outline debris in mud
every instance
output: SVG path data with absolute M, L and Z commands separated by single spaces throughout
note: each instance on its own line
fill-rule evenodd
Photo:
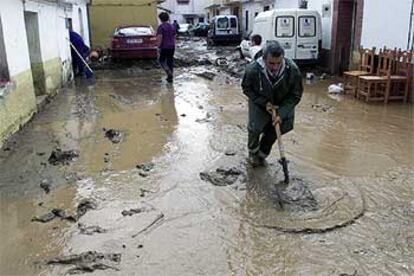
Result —
M 103 130 L 105 133 L 105 137 L 109 139 L 112 143 L 120 143 L 122 140 L 122 134 L 119 130 L 111 129 L 107 129 L 103 128 Z
M 65 211 L 63 209 L 57 208 L 53 208 L 51 211 L 38 217 L 38 216 L 33 217 L 31 221 L 45 223 L 49 222 L 56 218 L 59 218 L 67 220 L 71 222 L 75 222 L 76 220 L 77 219 L 70 215 L 67 215 Z
M 40 222 L 44 223 L 49 222 L 55 218 L 59 218 L 67 220 L 71 222 L 75 222 L 79 220 L 79 218 L 83 216 L 88 210 L 94 209 L 98 208 L 95 202 L 89 199 L 83 199 L 79 204 L 77 208 L 77 212 L 76 215 L 67 215 L 65 210 L 64 210 L 60 208 L 54 208 L 50 211 L 47 213 L 40 216 L 36 216 L 32 218 L 32 221 L 36 222 Z
M 141 192 L 140 196 L 143 197 L 144 197 L 149 193 L 155 193 L 152 191 L 148 190 L 141 188 L 140 187 L 140 192 Z
M 76 218 L 77 220 L 81 217 L 86 214 L 87 211 L 96 209 L 97 208 L 97 204 L 94 200 L 90 199 L 85 199 L 81 200 L 77 208 L 77 213 Z
M 69 274 L 75 274 L 87 272 L 93 272 L 96 270 L 103 270 L 110 269 L 118 271 L 120 270 L 112 265 L 118 265 L 121 261 L 121 254 L 109 253 L 107 254 L 94 251 L 90 251 L 79 254 L 75 254 L 67 256 L 53 258 L 53 259 L 46 261 L 46 265 L 70 265 L 75 266 L 68 271 Z
M 233 167 L 231 168 L 218 168 L 214 171 L 208 172 L 201 172 L 200 174 L 200 178 L 205 181 L 211 182 L 213 185 L 218 186 L 226 186 L 234 184 L 239 178 L 243 173 L 240 169 Z
M 45 192 L 47 195 L 50 191 L 50 189 L 51 185 L 49 180 L 47 179 L 43 179 L 40 184 L 40 186 Z
M 139 208 L 127 210 L 123 210 L 122 213 L 123 216 L 130 216 L 144 212 L 148 211 L 147 210 L 146 208 L 142 207 L 143 208 Z
M 143 247 L 142 243 L 141 245 L 140 243 L 137 247 L 138 249 L 142 249 Z
M 234 150 L 229 149 L 225 151 L 225 155 L 228 156 L 232 156 L 236 155 L 236 151 Z
M 302 180 L 295 178 L 290 181 L 290 183 L 286 187 L 282 187 L 276 186 L 277 194 L 280 206 L 284 209 L 288 209 L 292 211 L 314 211 L 318 209 L 318 204 L 310 189 L 306 183 Z
M 211 71 L 202 71 L 204 72 L 195 73 L 196 75 L 204 78 L 208 80 L 214 80 L 214 79 L 216 75 L 217 74 Z
M 57 165 L 67 165 L 72 161 L 73 161 L 80 156 L 78 152 L 73 150 L 63 151 L 59 148 L 53 150 L 48 160 L 49 163 L 56 166 Z
M 136 167 L 136 168 L 141 170 L 145 172 L 149 172 L 153 169 L 155 165 L 152 163 L 148 163 L 144 164 L 138 164 Z
M 328 93 L 331 94 L 342 94 L 344 91 L 344 87 L 343 83 L 338 83 L 340 84 L 331 84 L 328 88 Z
M 144 178 L 148 177 L 150 175 L 148 173 L 144 172 L 139 172 L 139 175 Z
M 107 231 L 107 230 L 99 226 L 86 226 L 85 224 L 79 223 L 78 226 L 79 229 L 81 234 L 89 235 L 93 235 L 95 233 L 106 233 Z
M 322 112 L 332 113 L 334 110 L 335 109 L 331 106 L 326 104 L 312 104 L 312 108 L 317 111 Z
M 147 226 L 141 230 L 137 233 L 133 235 L 132 234 L 132 238 L 134 238 L 142 233 L 146 232 L 147 231 L 152 227 L 158 223 L 159 222 L 163 220 L 165 216 L 163 213 L 159 213 L 161 214 L 158 214 L 156 218 L 155 218 L 153 222 L 152 222 Z

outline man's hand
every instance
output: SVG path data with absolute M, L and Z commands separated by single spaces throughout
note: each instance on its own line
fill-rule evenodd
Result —
M 266 105 L 266 109 L 272 116 L 272 123 L 275 127 L 277 124 L 281 124 L 282 120 L 281 120 L 280 116 L 277 115 L 277 112 L 278 106 L 274 105 L 272 105 L 269 101 Z
M 275 111 L 275 113 L 278 108 L 278 106 L 274 105 L 272 105 L 269 101 L 266 105 L 266 109 L 268 113 L 269 112 L 272 116 L 273 115 L 273 111 Z
M 282 122 L 281 118 L 280 117 L 280 116 L 273 117 L 272 115 L 272 122 L 273 126 L 275 126 L 279 124 L 279 126 Z

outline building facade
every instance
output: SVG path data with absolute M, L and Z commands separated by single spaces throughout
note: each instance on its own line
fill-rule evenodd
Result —
M 88 2 L 83 0 L 28 0 L 24 1 L 16 0 L 1 0 L 0 5 L 0 147 L 7 137 L 16 131 L 33 116 L 37 109 L 37 103 L 46 98 L 55 94 L 64 84 L 73 78 L 69 40 L 69 32 L 70 28 L 84 35 L 87 44 L 89 39 L 87 8 Z
M 209 3 L 214 1 L 208 0 L 167 0 L 162 3 L 158 6 L 170 12 L 171 22 L 175 20 L 179 23 L 183 23 L 196 24 L 200 22 L 208 22 L 207 16 L 207 12 L 206 8 L 209 4 Z

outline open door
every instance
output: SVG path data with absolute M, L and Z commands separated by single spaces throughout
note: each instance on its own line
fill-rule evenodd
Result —
M 281 44 L 285 51 L 285 56 L 292 59 L 296 59 L 296 30 L 295 26 L 296 22 L 296 13 L 287 13 L 285 14 L 279 12 L 275 18 L 275 37 L 277 41 Z
M 32 76 L 35 90 L 35 95 L 38 96 L 46 94 L 45 76 L 42 59 L 40 44 L 39 29 L 38 18 L 38 14 L 34 12 L 28 12 L 24 12 L 25 25 L 26 29 L 27 43 L 29 50 L 29 54 L 31 65 Z
M 310 14 L 312 13 L 307 14 L 302 12 L 298 15 L 297 20 L 298 24 L 297 25 L 297 36 L 296 59 L 299 60 L 316 60 L 318 57 L 318 48 L 319 40 L 318 23 L 319 25 L 318 19 L 315 14 Z

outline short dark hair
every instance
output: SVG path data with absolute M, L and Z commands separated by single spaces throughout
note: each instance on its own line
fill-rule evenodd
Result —
M 277 57 L 284 56 L 285 53 L 283 48 L 278 41 L 268 41 L 265 46 L 263 52 L 263 57 L 266 58 L 267 58 L 268 55 L 271 55 L 273 57 Z
M 262 41 L 262 37 L 260 35 L 256 34 L 255 34 L 251 37 L 251 41 L 253 41 L 255 45 L 261 45 Z
M 167 22 L 169 19 L 169 14 L 166 12 L 162 12 L 158 15 L 160 16 L 158 16 L 162 23 L 163 22 Z

